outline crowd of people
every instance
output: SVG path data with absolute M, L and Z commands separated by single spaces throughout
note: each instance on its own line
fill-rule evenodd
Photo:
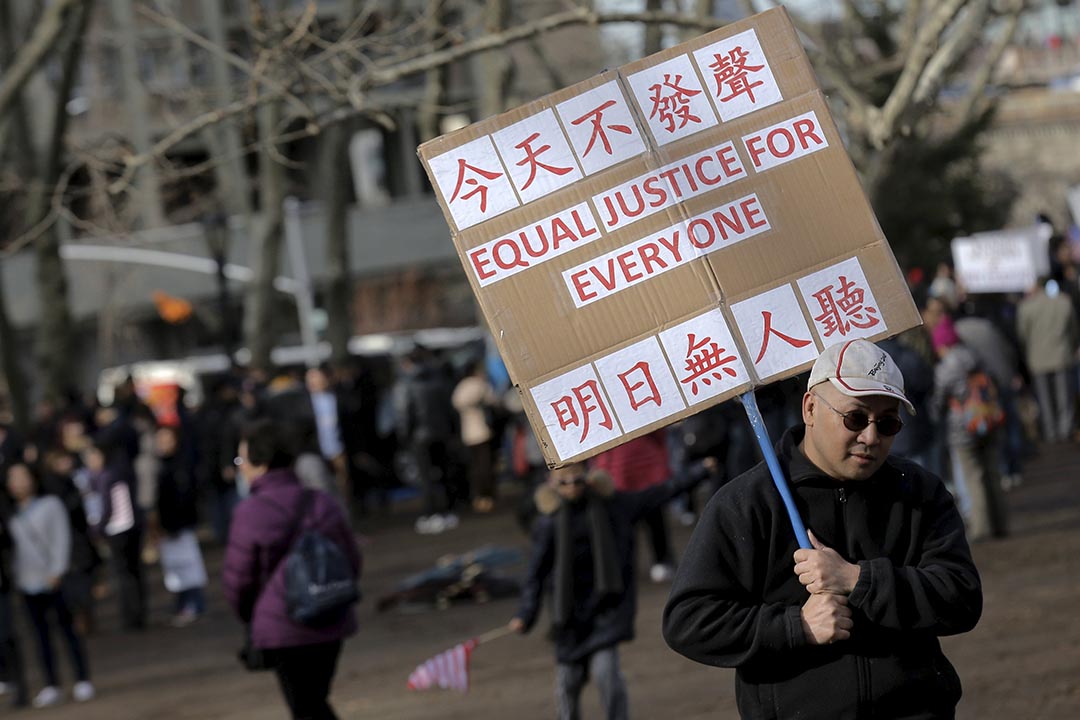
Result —
M 259 593 L 272 586 L 284 607 L 284 560 L 305 522 L 332 536 L 357 575 L 360 561 L 351 527 L 401 494 L 418 496 L 415 532 L 435 536 L 511 501 L 522 528 L 533 535 L 534 556 L 514 630 L 525 631 L 535 624 L 544 586 L 553 587 L 555 619 L 564 616 L 557 651 L 560 717 L 576 717 L 581 686 L 591 674 L 601 682 L 605 704 L 618 709 L 627 705 L 614 646 L 628 638 L 633 619 L 631 554 L 634 524 L 644 526 L 651 549 L 649 580 L 692 592 L 701 578 L 683 578 L 668 526 L 671 519 L 692 526 L 703 511 L 696 501 L 745 476 L 761 458 L 753 435 L 737 403 L 719 405 L 600 454 L 584 466 L 548 473 L 516 390 L 494 378 L 481 352 L 460 363 L 419 346 L 399 360 L 391 380 L 359 367 L 316 367 L 267 375 L 242 371 L 207 383 L 202 405 L 190 408 L 182 393 L 168 417 L 154 414 L 129 379 L 117 386 L 109 403 L 43 401 L 25 434 L 0 423 L 0 469 L 7 485 L 0 498 L 0 687 L 18 705 L 51 706 L 66 698 L 52 640 L 58 634 L 70 659 L 71 699 L 85 702 L 95 696 L 84 638 L 95 630 L 95 607 L 104 595 L 107 562 L 123 628 L 136 633 L 147 626 L 145 562 L 160 562 L 166 588 L 176 596 L 170 623 L 183 628 L 205 613 L 207 576 L 198 531 L 209 526 L 214 543 L 227 547 L 225 594 L 264 651 L 303 645 L 304 652 L 270 653 L 287 701 L 298 717 L 334 717 L 326 700 L 343 639 L 355 630 L 355 620 L 342 615 L 328 632 L 312 632 Z M 1021 483 L 1024 461 L 1041 444 L 1075 440 L 1080 294 L 1076 265 L 1065 250 L 1054 254 L 1053 271 L 1022 297 L 965 297 L 945 266 L 928 282 L 912 283 L 924 324 L 880 343 L 901 377 L 904 394 L 894 416 L 866 421 L 889 440 L 890 452 L 947 483 L 969 542 L 1008 534 L 1005 492 Z M 809 392 L 805 375 L 757 389 L 758 402 L 774 440 L 814 413 L 834 412 L 854 432 L 841 396 Z M 14 625 L 17 602 L 31 622 L 44 686 L 31 693 Z M 716 664 L 753 656 L 722 646 L 700 646 L 682 634 L 687 622 L 670 626 L 669 639 L 681 653 Z M 270 503 L 289 509 L 304 488 L 320 491 L 310 518 L 254 521 L 253 508 Z M 594 627 L 597 587 L 616 616 L 604 628 Z M 276 429 L 251 436 L 261 420 Z M 698 542 L 708 548 L 724 539 L 707 536 Z M 602 504 L 614 525 L 597 521 Z M 266 558 L 252 555 L 259 546 L 273 548 Z

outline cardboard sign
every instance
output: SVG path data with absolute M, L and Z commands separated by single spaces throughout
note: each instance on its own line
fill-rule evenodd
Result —
M 901 273 L 873 215 L 786 11 L 779 7 L 426 143 L 419 149 L 473 290 L 551 466 L 580 460 L 758 386 L 805 371 L 825 346 L 855 337 L 884 338 L 920 322 Z
M 1038 277 L 1049 273 L 1049 241 L 1053 231 L 1050 226 L 1044 224 L 1019 229 L 980 233 L 967 237 L 953 239 L 951 246 L 957 279 L 968 293 L 1025 292 L 1035 286 Z

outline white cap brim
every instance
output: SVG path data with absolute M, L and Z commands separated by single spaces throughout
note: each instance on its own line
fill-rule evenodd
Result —
M 833 387 L 843 394 L 850 397 L 883 396 L 897 398 L 914 417 L 917 413 L 913 405 L 903 392 L 897 388 L 868 378 L 846 378 L 842 380 L 835 378 L 828 378 Z

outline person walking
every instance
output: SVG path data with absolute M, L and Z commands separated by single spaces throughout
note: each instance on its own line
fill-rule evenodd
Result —
M 691 466 L 687 474 L 636 493 L 617 492 L 609 475 L 603 471 L 588 472 L 582 462 L 551 470 L 546 483 L 536 490 L 535 499 L 540 515 L 534 526 L 531 559 L 518 610 L 508 627 L 518 633 L 527 633 L 538 620 L 543 591 L 550 578 L 552 588 L 551 618 L 556 660 L 556 715 L 559 720 L 580 720 L 580 695 L 589 678 L 596 682 L 607 720 L 626 720 L 629 716 L 629 700 L 625 681 L 619 666 L 618 645 L 633 639 L 636 608 L 635 523 L 646 513 L 664 506 L 675 495 L 693 488 L 716 469 L 715 458 Z
M 205 587 L 207 578 L 202 555 L 195 532 L 198 521 L 196 467 L 182 450 L 181 429 L 171 426 L 162 426 L 155 432 L 155 443 L 158 460 L 156 498 L 156 526 L 161 535 L 158 545 L 165 587 L 176 596 L 175 613 L 170 623 L 176 627 L 183 627 L 197 620 L 206 610 Z
M 1076 313 L 1069 298 L 1059 292 L 1051 296 L 1045 288 L 1048 279 L 1043 276 L 1020 303 L 1017 312 L 1017 333 L 1024 348 L 1026 361 L 1033 378 L 1045 440 L 1049 442 L 1059 442 L 1071 439 L 1074 426 L 1075 393 L 1072 388 L 1071 370 L 1074 364 L 1077 350 L 1078 328 Z
M 52 644 L 52 626 L 58 627 L 64 639 L 76 679 L 71 695 L 78 703 L 93 699 L 95 691 L 89 677 L 89 668 L 83 643 L 75 631 L 71 614 L 60 591 L 62 579 L 68 571 L 71 547 L 71 530 L 66 509 L 57 497 L 39 495 L 38 478 L 28 465 L 18 463 L 8 468 L 7 489 L 16 504 L 16 511 L 10 521 L 10 530 L 15 546 L 15 581 L 24 599 L 35 633 L 42 670 L 46 685 L 33 700 L 33 707 L 41 708 L 59 704 L 63 699 Z
M 456 479 L 451 476 L 451 445 L 455 432 L 455 415 L 451 400 L 452 393 L 431 353 L 426 348 L 416 347 L 402 359 L 401 375 L 394 389 L 394 401 L 397 435 L 400 445 L 411 462 L 422 490 L 424 513 L 415 523 L 415 530 L 421 534 L 437 534 L 456 528 L 459 522 L 455 509 L 463 498 Z
M 940 358 L 934 372 L 934 391 L 930 401 L 930 412 L 944 432 L 951 463 L 953 486 L 958 498 L 959 509 L 966 523 L 968 540 L 973 542 L 990 536 L 1003 537 L 1007 534 L 1007 517 L 1001 485 L 999 439 L 1005 420 L 993 379 L 982 367 L 976 355 L 961 342 L 950 321 L 946 319 L 936 327 L 933 333 L 934 347 Z
M 356 578 L 360 576 L 361 556 L 341 505 L 324 492 L 303 488 L 291 468 L 294 459 L 278 425 L 264 418 L 245 428 L 239 448 L 239 467 L 250 481 L 251 493 L 235 509 L 224 561 L 223 586 L 226 598 L 236 615 L 248 626 L 250 648 L 263 654 L 266 666 L 273 668 L 292 717 L 298 720 L 333 720 L 337 717 L 328 700 L 343 642 L 357 631 L 356 615 L 351 605 L 330 621 L 312 627 L 291 618 L 286 597 L 285 562 L 294 542 L 305 530 L 316 530 L 336 545 L 351 567 Z
M 767 465 L 763 462 L 723 486 L 708 503 L 680 563 L 664 613 L 662 631 L 668 646 L 690 659 L 713 667 L 734 667 L 738 713 L 744 718 L 819 720 L 872 717 L 952 719 L 961 693 L 960 679 L 940 648 L 939 636 L 971 631 L 983 611 L 981 585 L 955 504 L 940 479 L 918 465 L 890 455 L 891 442 L 903 426 L 898 406 L 913 410 L 906 396 L 904 379 L 890 356 L 868 340 L 854 340 L 827 347 L 813 366 L 802 403 L 802 423 L 789 428 L 776 446 L 778 462 L 809 533 L 813 549 L 801 549 Z
M 132 467 L 125 454 L 116 450 L 112 444 L 112 437 L 97 435 L 85 452 L 84 462 L 91 473 L 90 484 L 101 505 L 101 511 L 96 524 L 96 532 L 107 541 L 120 598 L 122 622 L 125 630 L 138 631 L 146 628 L 146 594 L 141 555 L 144 530 L 144 520 L 135 489 L 137 485 Z
M 470 363 L 468 374 L 455 386 L 452 396 L 452 403 L 460 416 L 461 438 L 468 454 L 473 511 L 487 513 L 494 509 L 495 487 L 494 462 L 494 434 L 489 419 L 499 405 L 499 400 L 487 376 L 483 359 Z

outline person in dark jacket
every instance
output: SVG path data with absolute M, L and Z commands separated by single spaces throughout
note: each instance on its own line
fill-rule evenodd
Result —
M 588 678 L 596 680 L 607 719 L 624 720 L 628 717 L 628 698 L 625 682 L 620 671 L 617 644 L 633 640 L 636 609 L 635 544 L 635 523 L 647 513 L 664 506 L 673 496 L 691 489 L 718 466 L 713 458 L 694 465 L 685 475 L 638 492 L 616 492 L 610 476 L 602 470 L 586 474 L 586 465 L 579 463 L 550 471 L 548 482 L 538 488 L 534 497 L 540 514 L 534 526 L 531 560 L 518 611 L 508 626 L 521 634 L 533 628 L 539 614 L 543 590 L 550 577 L 552 588 L 552 635 L 555 640 L 557 717 L 561 720 L 578 720 L 580 694 Z
M 291 468 L 293 458 L 278 426 L 271 420 L 258 420 L 245 429 L 239 448 L 240 469 L 251 482 L 251 493 L 235 510 L 224 562 L 223 582 L 225 597 L 238 617 L 249 626 L 251 645 L 271 656 L 283 695 L 295 719 L 325 720 L 337 718 L 327 700 L 344 639 L 357 632 L 356 616 L 351 606 L 336 621 L 314 627 L 291 620 L 287 610 L 284 561 L 290 550 L 291 542 L 307 529 L 316 529 L 340 548 L 359 578 L 361 557 L 342 506 L 322 491 L 306 490 L 314 494 L 303 518 L 296 517 L 298 508 L 304 507 L 303 488 Z
M 787 430 L 776 449 L 799 511 L 811 534 L 813 549 L 800 549 L 781 500 L 764 462 L 721 488 L 709 503 L 685 553 L 663 615 L 663 633 L 668 645 L 681 654 L 703 664 L 736 668 L 736 697 L 741 717 L 759 719 L 952 718 L 962 692 L 957 674 L 942 652 L 938 637 L 971 631 L 983 610 L 981 586 L 956 506 L 940 479 L 914 463 L 888 456 L 893 437 L 900 430 L 899 404 L 911 411 L 900 372 L 886 353 L 866 340 L 855 340 L 827 348 L 814 365 L 802 406 L 803 426 Z
M 198 521 L 197 469 L 190 456 L 183 451 L 184 443 L 181 429 L 173 426 L 161 426 L 155 433 L 155 445 L 158 462 L 156 492 L 155 528 L 160 534 L 158 545 L 166 588 L 176 595 L 176 611 L 170 624 L 180 628 L 198 619 L 206 610 L 205 590 L 206 576 L 201 552 L 195 532 Z
M 126 451 L 117 448 L 115 435 L 98 433 L 85 453 L 84 461 L 90 473 L 90 487 L 102 505 L 94 530 L 107 541 L 119 594 L 123 624 L 125 630 L 140 631 L 146 628 L 146 591 L 142 565 L 142 544 L 144 532 L 144 519 L 138 502 L 137 485 L 134 472 Z

